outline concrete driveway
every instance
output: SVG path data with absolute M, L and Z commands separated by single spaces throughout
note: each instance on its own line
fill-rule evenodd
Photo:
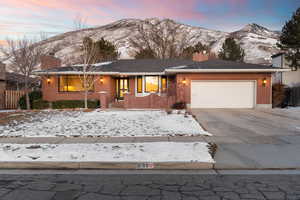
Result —
M 275 169 L 287 168 L 291 169 L 296 168 L 300 168 L 300 109 L 263 109 L 257 110 L 225 109 L 193 109 L 192 111 L 201 125 L 214 136 L 203 138 L 208 142 L 214 142 L 218 144 L 218 150 L 215 157 L 216 162 L 215 169 L 268 169 L 277 168 Z

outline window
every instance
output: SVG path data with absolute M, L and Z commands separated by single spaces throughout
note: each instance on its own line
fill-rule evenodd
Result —
M 158 92 L 159 90 L 159 76 L 145 76 L 145 92 L 147 93 L 154 92 Z
M 164 93 L 167 91 L 167 77 L 163 76 L 161 78 L 161 92 Z
M 142 76 L 138 76 L 137 79 L 137 93 L 142 93 L 143 91 L 143 86 L 142 83 L 143 85 Z
M 64 76 L 59 76 L 59 92 L 77 92 L 84 91 L 84 89 L 82 81 L 80 78 L 80 77 L 72 75 L 68 75 Z M 93 91 L 93 88 L 92 89 Z

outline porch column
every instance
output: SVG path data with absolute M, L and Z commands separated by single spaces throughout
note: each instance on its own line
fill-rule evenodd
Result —
M 129 105 L 130 101 L 130 92 L 124 92 L 124 108 L 127 109 L 130 107 L 130 103 Z
M 107 93 L 106 91 L 101 91 L 99 92 L 100 96 L 100 104 L 102 109 L 107 109 L 108 108 L 108 104 Z

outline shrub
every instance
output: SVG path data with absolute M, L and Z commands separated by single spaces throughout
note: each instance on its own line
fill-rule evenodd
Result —
M 58 101 L 52 102 L 52 107 L 53 109 L 57 109 L 74 108 L 84 108 L 84 101 L 82 100 L 62 100 Z M 98 100 L 88 100 L 88 108 L 99 108 L 100 106 L 100 101 Z
M 33 101 L 42 99 L 42 92 L 40 91 L 33 91 L 29 93 L 29 96 L 31 108 L 32 110 Z M 19 102 L 18 103 L 21 109 L 26 109 L 26 95 L 23 95 L 19 100 Z
M 285 90 L 285 85 L 281 84 L 274 84 L 272 88 L 272 106 L 275 107 L 282 107 L 283 104 L 286 97 Z
M 49 107 L 49 102 L 47 101 L 41 100 L 43 99 L 37 99 L 39 100 L 34 100 L 32 104 L 32 109 L 48 109 Z
M 179 110 L 186 109 L 186 102 L 182 102 L 184 101 L 180 102 L 177 102 L 172 105 L 172 109 L 175 109 Z

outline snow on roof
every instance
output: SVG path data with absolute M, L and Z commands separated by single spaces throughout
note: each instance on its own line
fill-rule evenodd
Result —
M 113 62 L 99 62 L 101 63 L 97 63 L 90 65 L 93 66 L 97 67 L 111 64 Z M 77 65 L 73 65 L 73 67 L 82 67 L 86 65 L 87 64 L 75 64 Z

